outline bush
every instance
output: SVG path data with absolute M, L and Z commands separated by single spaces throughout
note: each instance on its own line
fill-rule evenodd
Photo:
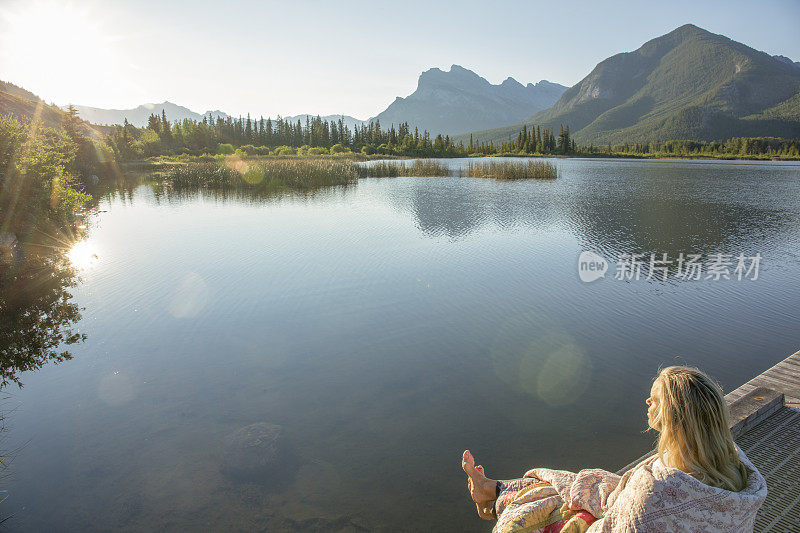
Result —
M 133 143 L 134 150 L 146 157 L 153 157 L 162 154 L 162 144 L 158 133 L 150 129 L 144 129 L 138 140 Z
M 281 146 L 276 148 L 273 152 L 274 155 L 284 156 L 291 155 L 296 155 L 296 151 L 295 148 L 287 146 Z
M 234 146 L 232 144 L 228 143 L 222 143 L 218 146 L 217 150 L 217 154 L 224 154 L 222 155 L 234 154 L 235 150 Z
M 350 152 L 350 150 L 342 145 L 338 143 L 333 145 L 330 149 L 330 153 L 333 154 L 337 154 Z
M 323 147 L 313 147 L 308 150 L 308 154 L 311 155 L 326 155 L 329 153 L 327 149 Z
M 0 164 L 3 171 L 0 175 L 0 191 L 14 190 L 14 195 L 0 195 L 0 212 L 3 216 L 3 231 L 13 231 L 22 242 L 25 236 L 34 234 L 36 229 L 46 228 L 45 232 L 52 232 L 51 224 L 61 229 L 71 229 L 92 197 L 83 191 L 74 175 L 67 170 L 73 166 L 77 149 L 76 143 L 62 130 L 35 125 L 22 124 L 13 119 L 0 117 Z

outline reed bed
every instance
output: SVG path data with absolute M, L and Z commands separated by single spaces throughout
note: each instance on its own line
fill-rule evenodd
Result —
M 221 163 L 191 163 L 174 168 L 164 174 L 164 178 L 175 187 L 202 187 L 218 189 L 233 188 L 244 188 L 268 190 L 277 189 L 310 189 L 323 186 L 344 185 L 357 181 L 358 174 L 352 162 L 322 159 L 284 159 L 249 161 L 236 158 L 229 158 Z
M 361 177 L 424 177 L 449 176 L 454 174 L 446 164 L 435 160 L 416 160 L 411 163 L 403 161 L 381 161 L 369 166 L 356 164 L 352 160 L 320 159 L 271 159 L 249 160 L 232 156 L 222 161 L 212 162 L 193 162 L 173 166 L 160 175 L 175 188 L 244 189 L 264 191 L 293 190 L 305 190 L 321 187 L 354 183 Z M 542 161 L 511 162 L 507 161 L 484 161 L 480 162 L 469 162 L 467 168 L 458 170 L 456 174 L 463 177 L 490 178 L 505 180 L 528 179 L 555 179 L 558 175 L 557 168 L 551 163 Z
M 430 160 L 416 160 L 411 164 L 407 166 L 405 161 L 381 161 L 371 165 L 362 165 L 358 166 L 359 177 L 399 177 L 403 176 L 416 177 L 430 177 L 449 176 L 452 174 L 448 166 L 440 161 Z
M 467 168 L 460 171 L 461 176 L 480 178 L 490 178 L 502 180 L 541 179 L 554 179 L 558 177 L 558 171 L 556 166 L 550 162 L 537 160 L 538 161 L 529 160 L 524 162 L 514 161 L 491 161 L 469 162 Z

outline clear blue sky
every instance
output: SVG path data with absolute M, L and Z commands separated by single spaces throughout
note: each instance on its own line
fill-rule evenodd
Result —
M 447 69 L 455 62 L 497 83 L 510 76 L 524 83 L 545 79 L 569 86 L 579 81 L 600 61 L 613 54 L 638 48 L 641 44 L 688 22 L 772 54 L 782 54 L 800 62 L 800 1 L 674 1 L 658 5 L 642 2 L 542 2 L 526 1 L 406 2 L 293 0 L 270 1 L 56 0 L 0 0 L 0 78 L 28 88 L 48 101 L 125 109 L 142 103 L 169 100 L 200 112 L 215 108 L 234 114 L 346 114 L 364 118 L 377 114 L 397 97 L 413 93 L 420 72 L 432 67 Z

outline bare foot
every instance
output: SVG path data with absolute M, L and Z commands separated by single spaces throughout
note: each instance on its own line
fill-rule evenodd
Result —
M 496 498 L 496 481 L 486 477 L 482 465 L 475 466 L 473 457 L 468 449 L 463 453 L 462 460 L 462 468 L 468 476 L 468 488 L 471 496 L 476 505 L 479 516 L 484 519 L 489 520 L 494 518 L 493 514 L 494 502 Z

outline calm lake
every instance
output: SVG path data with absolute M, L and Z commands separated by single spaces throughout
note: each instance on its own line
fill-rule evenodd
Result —
M 8 491 L 0 509 L 9 531 L 175 530 L 488 531 L 491 526 L 477 518 L 460 466 L 461 451 L 469 447 L 490 477 L 515 478 L 533 466 L 620 468 L 649 449 L 656 436 L 646 432 L 645 399 L 659 365 L 700 365 L 730 390 L 800 348 L 800 165 L 793 163 L 553 159 L 562 176 L 554 181 L 504 182 L 456 177 L 363 179 L 353 186 L 268 198 L 204 191 L 180 193 L 148 184 L 104 196 L 90 222 L 88 239 L 72 254 L 83 279 L 71 292 L 84 311 L 78 326 L 88 339 L 72 348 L 74 359 L 21 375 L 25 388 L 6 387 L 2 407 L 7 423 L 2 446 L 13 458 L 0 487 Z M 225 470 L 232 453 L 226 444 L 238 429 L 260 422 L 281 426 L 284 449 L 270 474 L 242 478 Z M 646 279 L 651 253 L 672 260 L 683 254 L 731 255 L 730 279 L 682 279 L 670 272 Z M 578 256 L 591 250 L 609 262 L 605 277 L 587 284 L 578 275 Z M 621 254 L 646 254 L 640 279 L 614 279 Z M 757 272 L 738 280 L 734 272 L 738 256 L 761 257 Z M 448 160 L 453 169 L 466 160 Z

